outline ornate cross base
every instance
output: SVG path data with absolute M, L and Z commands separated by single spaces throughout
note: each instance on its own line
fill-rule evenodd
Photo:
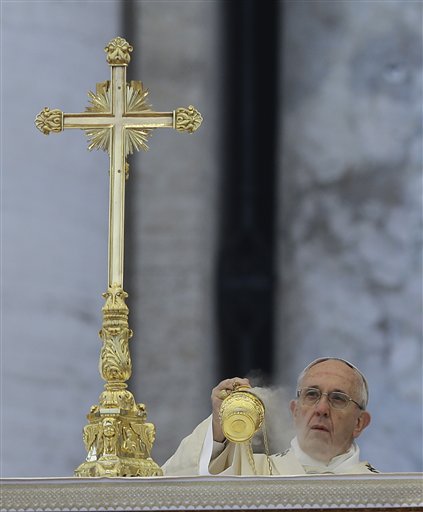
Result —
M 123 389 L 119 391 L 105 391 L 101 397 L 103 402 L 112 395 L 119 395 L 120 400 L 130 404 L 132 408 L 124 410 L 119 408 L 93 406 L 87 417 L 90 423 L 85 426 L 83 436 L 88 455 L 86 461 L 75 470 L 75 476 L 83 477 L 104 476 L 114 477 L 125 476 L 162 476 L 162 470 L 153 460 L 150 455 L 155 437 L 155 428 L 153 424 L 146 422 L 146 412 L 144 404 L 135 404 L 132 394 L 127 390 Z
M 113 457 L 108 458 L 104 455 L 100 460 L 91 462 L 86 462 L 80 465 L 75 471 L 75 476 L 82 477 L 114 477 L 155 476 L 162 476 L 162 469 L 151 459 L 141 460 L 119 457 Z
M 106 300 L 103 310 L 103 325 L 99 334 L 103 341 L 99 365 L 101 375 L 106 382 L 104 390 L 99 399 L 99 404 L 92 407 L 87 417 L 89 423 L 84 427 L 83 438 L 88 454 L 85 462 L 75 470 L 75 475 L 80 477 L 99 476 L 162 476 L 162 469 L 151 459 L 151 452 L 155 437 L 155 428 L 153 424 L 146 422 L 147 415 L 145 405 L 136 402 L 125 381 L 131 376 L 131 363 L 128 344 L 133 332 L 128 328 L 128 308 L 125 302 L 126 292 L 118 285 L 114 285 L 103 295 Z

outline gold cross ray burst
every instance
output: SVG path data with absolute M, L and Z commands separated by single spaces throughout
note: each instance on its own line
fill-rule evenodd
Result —
M 107 60 L 111 67 L 111 80 L 98 83 L 95 93 L 89 92 L 90 104 L 83 113 L 65 113 L 60 110 L 46 107 L 36 117 L 35 123 L 38 129 L 46 135 L 66 129 L 83 129 L 89 140 L 89 149 L 101 149 L 108 152 L 110 157 L 110 195 L 111 193 L 109 256 L 109 286 L 123 283 L 123 234 L 124 184 L 128 167 L 126 160 L 127 156 L 135 151 L 148 149 L 147 142 L 152 130 L 159 128 L 172 128 L 182 132 L 192 133 L 201 125 L 202 116 L 191 104 L 188 108 L 181 107 L 171 112 L 154 112 L 147 102 L 148 92 L 140 81 L 126 82 L 126 69 L 130 59 L 131 46 L 121 37 L 113 39 L 106 47 Z M 119 212 L 116 207 L 117 197 L 121 198 Z

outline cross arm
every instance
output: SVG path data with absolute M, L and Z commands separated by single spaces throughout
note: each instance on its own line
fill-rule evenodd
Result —
M 111 113 L 92 113 L 88 112 L 73 114 L 67 114 L 58 109 L 50 109 L 46 106 L 37 116 L 35 122 L 38 129 L 43 133 L 48 135 L 52 132 L 57 133 L 62 131 L 66 128 L 77 128 L 82 129 L 102 127 L 110 127 L 120 125 L 126 128 L 142 128 L 149 129 L 166 127 L 190 133 L 196 131 L 202 122 L 202 116 L 196 108 L 191 105 L 188 108 L 180 107 L 172 112 L 156 112 L 128 113 L 118 119 Z

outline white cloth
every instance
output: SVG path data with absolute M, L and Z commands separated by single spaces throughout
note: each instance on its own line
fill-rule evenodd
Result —
M 354 444 L 348 452 L 333 459 L 326 465 L 309 457 L 299 447 L 296 438 L 292 441 L 290 449 L 283 453 L 268 456 L 258 453 L 252 455 L 252 461 L 246 444 L 222 443 L 214 443 L 212 436 L 212 425 L 211 416 L 205 420 L 188 436 L 183 440 L 175 453 L 162 467 L 165 475 L 182 476 L 223 474 L 222 475 L 297 475 L 323 473 L 337 474 L 342 473 L 372 473 L 377 472 L 368 463 L 359 461 L 359 451 L 358 446 Z

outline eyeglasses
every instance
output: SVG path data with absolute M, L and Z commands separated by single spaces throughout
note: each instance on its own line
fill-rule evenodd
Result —
M 320 400 L 323 395 L 326 396 L 331 407 L 335 409 L 342 409 L 346 408 L 350 401 L 358 406 L 361 410 L 365 410 L 359 403 L 354 400 L 348 395 L 342 392 L 334 391 L 327 393 L 323 393 L 320 389 L 316 388 L 308 387 L 310 388 L 299 389 L 297 392 L 297 396 L 300 400 L 303 405 L 310 406 L 317 404 Z

